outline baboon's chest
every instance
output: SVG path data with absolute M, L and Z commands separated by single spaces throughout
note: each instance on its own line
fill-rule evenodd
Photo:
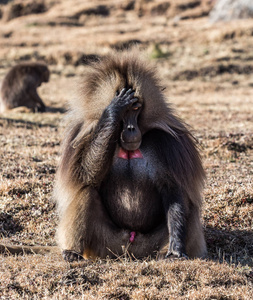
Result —
M 151 230 L 163 220 L 163 212 L 161 199 L 157 189 L 152 180 L 145 161 L 140 159 L 135 159 L 131 160 L 116 160 L 111 169 L 106 179 L 103 183 L 101 189 L 101 194 L 102 200 L 112 220 L 120 227 L 142 232 L 147 232 Z

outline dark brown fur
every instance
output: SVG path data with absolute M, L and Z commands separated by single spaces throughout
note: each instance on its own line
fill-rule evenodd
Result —
M 27 107 L 35 111 L 45 111 L 45 106 L 42 100 L 39 96 L 36 89 L 40 86 L 42 82 L 48 82 L 49 78 L 49 70 L 46 64 L 37 62 L 27 62 L 25 63 L 21 63 L 15 66 L 8 72 L 3 80 L 1 87 L 0 94 L 0 112 L 11 109 L 16 107 L 23 106 Z
M 80 97 L 71 103 L 71 108 L 69 114 L 69 122 L 63 143 L 63 152 L 56 179 L 55 196 L 58 206 L 60 221 L 58 232 L 58 244 L 64 250 L 72 251 L 86 257 L 102 257 L 120 255 L 127 249 L 135 257 L 142 257 L 157 254 L 164 257 L 168 250 L 169 234 L 167 226 L 161 224 L 154 229 L 142 228 L 142 232 L 137 230 L 137 235 L 133 243 L 129 243 L 129 232 L 134 229 L 123 225 L 118 216 L 128 212 L 126 208 L 130 198 L 136 203 L 128 208 L 131 216 L 138 210 L 137 219 L 145 217 L 149 208 L 149 199 L 144 203 L 140 203 L 144 187 L 138 187 L 137 178 L 133 180 L 133 187 L 136 191 L 135 195 L 126 195 L 130 190 L 124 190 L 124 185 L 117 198 L 112 211 L 105 207 L 101 194 L 108 179 L 119 146 L 116 138 L 114 148 L 114 153 L 108 153 L 107 142 L 110 143 L 113 128 L 106 127 L 96 142 L 95 134 L 100 130 L 96 127 L 104 111 L 110 104 L 116 93 L 125 87 L 131 87 L 135 92 L 135 96 L 142 105 L 142 109 L 138 121 L 138 125 L 144 137 L 155 147 L 160 147 L 166 154 L 164 160 L 166 164 L 162 165 L 159 157 L 154 157 L 150 163 L 159 165 L 158 172 L 166 185 L 171 186 L 171 181 L 182 192 L 184 216 L 186 225 L 185 250 L 188 257 L 201 257 L 206 253 L 206 247 L 202 227 L 200 222 L 201 194 L 204 177 L 204 173 L 199 155 L 195 145 L 195 141 L 183 122 L 175 116 L 172 110 L 166 101 L 155 70 L 133 54 L 120 53 L 106 58 L 94 64 L 85 75 L 81 87 Z M 158 144 L 161 140 L 155 136 L 165 137 L 167 150 Z M 100 137 L 105 146 L 98 145 Z M 114 211 L 118 215 L 114 219 Z M 171 140 L 171 149 L 168 145 Z M 158 187 L 160 182 L 155 182 Z M 66 259 L 72 259 L 67 255 Z

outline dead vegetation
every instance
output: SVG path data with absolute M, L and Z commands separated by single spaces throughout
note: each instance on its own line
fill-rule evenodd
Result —
M 69 265 L 63 264 L 58 257 L 49 257 L 46 261 L 39 257 L 33 258 L 34 268 L 24 269 L 23 265 L 30 264 L 28 257 L 10 258 L 9 256 L 2 264 L 2 268 L 6 269 L 5 277 L 1 279 L 3 293 L 2 296 L 8 298 L 33 298 L 37 299 L 46 298 L 51 299 L 56 297 L 60 299 L 75 299 L 79 298 L 90 299 L 183 299 L 250 299 L 250 295 L 249 277 L 242 275 L 226 264 L 219 264 L 212 262 L 202 262 L 198 260 L 186 262 L 182 261 L 176 261 L 168 263 L 151 261 L 135 262 L 130 262 L 124 259 L 117 261 L 101 261 L 91 262 L 87 261 L 82 263 Z M 23 269 L 22 273 L 18 270 Z M 197 265 L 201 264 L 202 268 Z
M 31 14 L 0 22 L 0 81 L 10 66 L 19 61 L 43 59 L 49 64 L 52 75 L 49 83 L 41 86 L 39 92 L 51 110 L 42 114 L 35 114 L 14 110 L 0 116 L 0 160 L 1 164 L 0 183 L 0 225 L 1 243 L 35 245 L 55 245 L 54 235 L 57 224 L 57 217 L 51 197 L 55 171 L 57 166 L 64 123 L 62 119 L 67 100 L 75 96 L 76 83 L 85 71 L 87 62 L 109 52 L 137 45 L 147 58 L 153 60 L 161 75 L 169 101 L 173 103 L 179 114 L 192 128 L 199 141 L 207 177 L 204 193 L 203 220 L 208 249 L 208 260 L 176 261 L 132 261 L 126 256 L 113 261 L 88 261 L 70 264 L 64 262 L 59 255 L 35 256 L 0 256 L 0 298 L 5 299 L 188 299 L 251 299 L 253 290 L 253 187 L 252 183 L 253 167 L 253 104 L 252 95 L 253 23 L 252 19 L 227 23 L 210 24 L 205 14 L 183 18 L 184 14 L 189 16 L 196 10 L 211 9 L 211 4 L 207 1 L 87 1 L 54 1 L 44 0 L 45 11 L 39 14 Z M 0 7 L 3 12 L 18 1 L 13 1 Z

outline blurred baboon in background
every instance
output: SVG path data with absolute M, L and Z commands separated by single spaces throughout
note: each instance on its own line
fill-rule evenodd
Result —
M 36 89 L 40 86 L 42 82 L 48 82 L 50 73 L 48 68 L 46 64 L 42 62 L 24 62 L 12 67 L 3 80 L 1 87 L 0 94 L 0 112 L 4 112 L 6 110 L 21 106 L 27 107 L 31 109 L 35 112 L 44 112 L 46 107 L 42 100 L 39 96 Z

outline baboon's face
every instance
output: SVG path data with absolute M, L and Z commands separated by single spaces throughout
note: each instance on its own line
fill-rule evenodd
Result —
M 138 117 L 140 113 L 142 108 L 142 104 L 138 102 L 135 102 L 125 114 L 123 118 L 123 123 L 122 130 L 120 138 L 120 141 L 122 148 L 128 151 L 133 151 L 139 149 L 140 146 L 142 141 L 142 134 L 139 128 L 138 123 Z

